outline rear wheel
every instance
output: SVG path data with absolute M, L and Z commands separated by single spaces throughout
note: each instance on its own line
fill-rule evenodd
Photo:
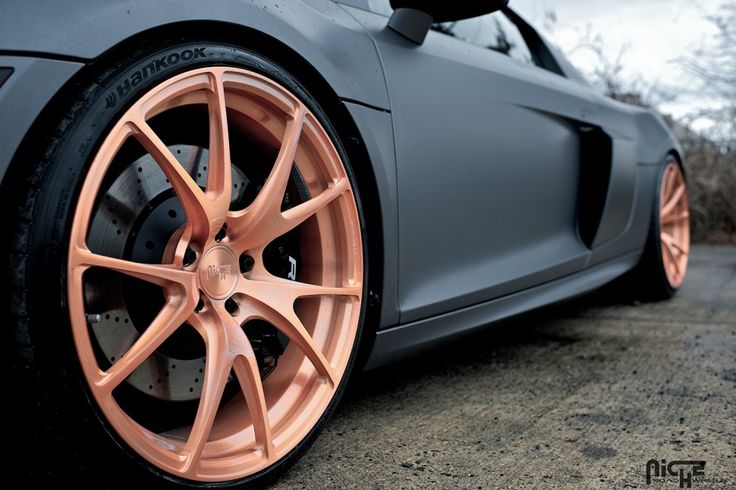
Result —
M 639 299 L 654 300 L 652 301 L 667 299 L 673 296 L 683 283 L 687 270 L 690 246 L 690 233 L 689 210 L 686 182 L 682 166 L 671 156 L 661 170 L 649 234 L 643 257 L 637 268 L 625 280 L 637 290 Z
M 22 223 L 16 234 L 23 273 L 15 274 L 24 302 L 12 308 L 20 338 L 27 339 L 30 350 L 18 358 L 42 383 L 24 401 L 35 405 L 47 426 L 37 431 L 40 439 L 48 429 L 62 435 L 55 443 L 69 456 L 53 472 L 84 477 L 99 486 L 122 486 L 138 481 L 234 485 L 254 481 L 288 465 L 314 438 L 339 398 L 355 360 L 364 314 L 364 231 L 355 184 L 344 152 L 319 105 L 285 71 L 259 56 L 227 46 L 182 44 L 123 63 L 127 68 L 108 71 L 85 92 L 28 182 L 27 193 L 38 197 L 25 203 L 31 224 Z M 156 60 L 167 60 L 167 68 L 155 73 Z M 129 87 L 144 74 L 151 76 L 134 88 Z M 45 442 L 24 441 L 32 447 Z
M 689 256 L 690 238 L 689 209 L 685 178 L 681 166 L 675 161 L 670 161 L 664 169 L 660 185 L 659 216 L 659 227 L 660 255 L 668 286 L 674 290 L 678 289 L 683 283 L 687 269 Z

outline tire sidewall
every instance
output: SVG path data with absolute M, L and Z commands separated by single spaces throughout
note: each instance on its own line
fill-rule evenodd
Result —
M 66 258 L 69 234 L 80 189 L 93 158 L 109 130 L 140 95 L 163 81 L 188 70 L 215 65 L 235 66 L 256 72 L 276 81 L 300 98 L 325 128 L 343 161 L 354 192 L 362 233 L 365 289 L 368 284 L 367 232 L 355 178 L 346 153 L 334 129 L 314 98 L 285 70 L 258 54 L 234 46 L 204 42 L 179 42 L 152 53 L 137 52 L 126 62 L 99 72 L 95 81 L 81 90 L 79 100 L 74 103 L 72 119 L 59 140 L 49 149 L 51 162 L 42 179 L 42 196 L 34 211 L 34 227 L 31 232 L 29 262 L 30 283 L 28 301 L 31 334 L 48 376 L 49 389 L 60 405 L 56 423 L 70 424 L 68 438 L 73 432 L 75 439 L 68 449 L 75 452 L 85 472 L 106 476 L 112 487 L 147 481 L 163 486 L 166 482 L 195 487 L 229 487 L 262 482 L 271 479 L 291 465 L 315 440 L 320 428 L 334 409 L 344 390 L 356 360 L 365 318 L 366 301 L 362 301 L 360 318 L 355 341 L 345 374 L 325 412 L 304 440 L 276 463 L 256 474 L 239 480 L 218 484 L 202 484 L 164 474 L 132 451 L 106 422 L 89 391 L 76 355 L 67 309 L 66 292 Z

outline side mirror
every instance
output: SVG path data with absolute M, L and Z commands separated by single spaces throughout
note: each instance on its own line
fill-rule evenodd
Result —
M 402 36 L 419 45 L 423 43 L 433 22 L 444 22 L 460 20 L 487 14 L 502 9 L 508 5 L 509 0 L 456 0 L 451 2 L 440 0 L 391 0 L 390 4 L 394 11 L 388 23 L 388 27 Z

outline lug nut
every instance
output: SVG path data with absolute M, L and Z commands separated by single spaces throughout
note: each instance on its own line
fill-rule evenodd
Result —
M 240 272 L 244 274 L 245 273 L 250 272 L 253 268 L 255 264 L 255 260 L 250 255 L 244 254 L 240 254 L 239 260 Z
M 196 252 L 190 248 L 188 246 L 184 254 L 183 265 L 186 267 L 191 265 L 196 261 L 197 257 Z

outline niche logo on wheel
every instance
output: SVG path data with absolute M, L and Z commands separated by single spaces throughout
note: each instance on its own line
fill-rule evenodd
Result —
M 202 48 L 185 49 L 180 52 L 162 56 L 146 64 L 143 68 L 136 71 L 129 77 L 122 82 L 112 91 L 105 98 L 106 104 L 106 108 L 111 108 L 115 106 L 117 102 L 127 96 L 131 89 L 135 87 L 150 77 L 160 72 L 162 69 L 171 67 L 176 65 L 182 61 L 187 61 L 202 58 L 208 58 L 204 47 Z
M 230 263 L 225 265 L 209 265 L 207 269 L 207 275 L 208 279 L 214 279 L 225 280 L 231 272 L 231 267 Z

